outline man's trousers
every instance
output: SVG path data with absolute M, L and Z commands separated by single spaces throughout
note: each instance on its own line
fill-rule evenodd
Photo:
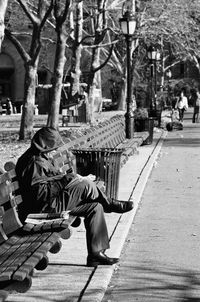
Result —
M 72 181 L 67 185 L 63 191 L 64 199 L 68 200 L 66 210 L 71 210 L 70 214 L 79 217 L 83 217 L 86 230 L 86 240 L 87 244 L 88 254 L 90 254 L 104 250 L 109 248 L 109 241 L 107 228 L 104 213 L 104 211 L 109 212 L 109 202 L 105 194 L 97 187 L 95 183 L 86 178 L 82 177 Z

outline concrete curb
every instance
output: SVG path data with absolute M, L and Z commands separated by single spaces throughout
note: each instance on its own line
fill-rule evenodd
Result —
M 121 215 L 113 235 L 112 236 L 112 245 L 110 251 L 113 257 L 120 257 L 122 250 L 130 228 L 137 212 L 144 189 L 155 162 L 159 154 L 164 140 L 167 134 L 164 130 L 160 138 L 152 149 L 146 162 L 146 163 L 142 169 L 140 174 L 131 194 L 130 199 L 134 200 L 134 208 L 131 212 Z M 117 264 L 112 266 L 99 266 L 95 269 L 93 274 L 91 278 L 85 288 L 83 295 L 78 301 L 85 302 L 101 302 L 103 298 L 112 276 L 113 272 L 117 269 Z

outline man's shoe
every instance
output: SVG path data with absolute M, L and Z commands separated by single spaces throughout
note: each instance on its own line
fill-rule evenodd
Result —
M 87 260 L 87 266 L 90 267 L 97 267 L 99 265 L 112 265 L 118 262 L 119 260 L 119 258 L 111 258 L 106 255 L 102 252 L 100 252 L 90 255 L 88 255 Z
M 129 201 L 123 201 L 112 199 L 111 203 L 110 204 L 110 208 L 111 212 L 120 213 L 124 213 L 132 210 L 134 206 L 134 203 Z

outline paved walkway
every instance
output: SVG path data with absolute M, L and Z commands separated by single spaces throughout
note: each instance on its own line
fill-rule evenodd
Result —
M 34 273 L 33 284 L 30 290 L 24 294 L 13 294 L 8 296 L 8 301 L 33 302 L 48 302 L 52 301 L 79 302 L 87 302 L 101 301 L 106 290 L 115 266 L 100 266 L 96 269 L 86 267 L 86 253 L 85 232 L 83 224 L 78 229 L 74 229 L 73 235 L 69 240 L 63 241 L 63 246 L 61 251 L 56 255 L 49 254 L 50 264 L 45 271 Z M 143 191 L 150 172 L 160 150 L 165 132 L 159 131 L 154 133 L 154 141 L 152 145 L 139 147 L 139 154 L 132 156 L 121 170 L 120 175 L 119 198 L 126 200 L 133 199 L 136 207 L 130 212 L 122 215 L 118 214 L 107 214 L 106 218 L 110 236 L 110 243 L 111 247 L 107 254 L 114 257 L 119 257 L 128 232 L 134 217 Z
M 200 189 L 200 124 L 192 124 L 190 120 L 184 120 L 184 127 L 183 131 L 177 131 L 169 132 L 164 142 L 156 164 L 146 185 L 141 201 L 140 206 L 131 229 L 123 254 L 119 269 L 113 277 L 108 291 L 103 300 L 105 302 L 116 302 L 120 301 L 133 302 L 160 302 L 164 301 L 171 302 L 194 302 L 200 301 Z

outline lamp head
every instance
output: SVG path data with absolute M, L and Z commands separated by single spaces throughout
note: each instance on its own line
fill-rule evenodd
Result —
M 130 36 L 134 34 L 136 28 L 136 24 L 137 22 L 135 16 L 129 11 L 131 10 L 126 10 L 123 14 L 122 18 L 119 19 L 120 26 L 122 31 L 124 35 L 128 35 Z
M 153 61 L 159 61 L 161 57 L 161 54 L 159 49 L 154 46 L 150 45 L 152 46 L 149 46 L 148 51 L 147 49 L 148 58 Z

